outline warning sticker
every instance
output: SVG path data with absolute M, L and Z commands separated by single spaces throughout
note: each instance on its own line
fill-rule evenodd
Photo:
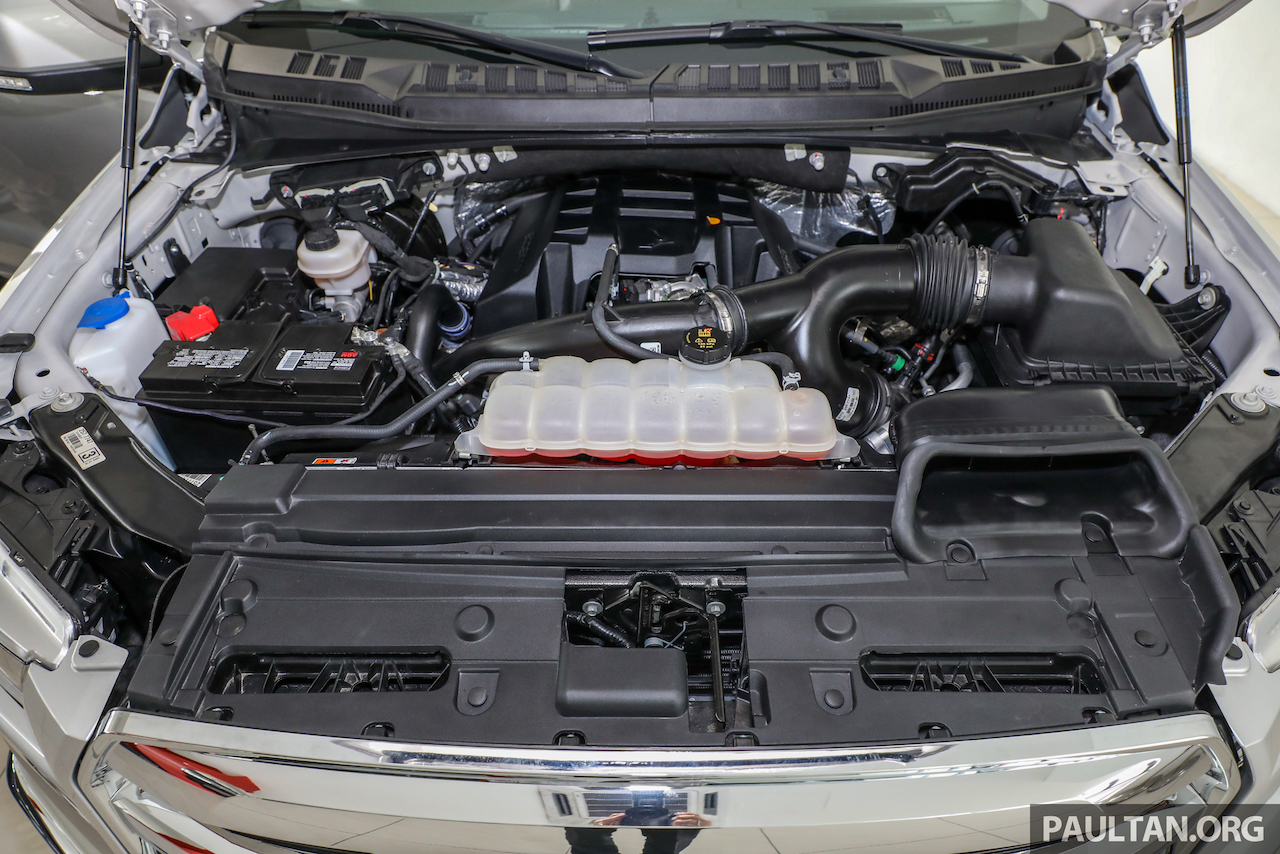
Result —
M 202 486 L 214 475 L 210 474 L 197 474 L 179 473 L 178 476 L 198 487 Z
M 342 457 L 338 458 L 318 458 L 314 459 L 312 465 L 352 465 L 357 462 L 357 458 L 353 457 Z
M 85 428 L 80 427 L 62 435 L 61 440 L 71 453 L 82 471 L 106 460 L 105 456 L 99 447 Z
M 286 351 L 276 367 L 277 371 L 311 370 L 318 371 L 330 370 L 341 371 L 351 371 L 359 354 L 354 352 L 341 352 L 326 350 L 309 351 L 296 349 Z
M 246 348 L 228 349 L 200 349 L 182 348 L 175 351 L 167 366 L 173 368 L 199 367 L 217 370 L 227 370 L 239 367 L 249 354 L 250 350 Z

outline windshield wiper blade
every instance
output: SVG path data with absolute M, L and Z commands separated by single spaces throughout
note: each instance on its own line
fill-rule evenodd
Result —
M 414 16 L 398 16 L 359 11 L 335 12 L 264 11 L 249 12 L 239 19 L 250 26 L 297 26 L 369 33 L 400 39 L 460 43 L 499 51 L 554 66 L 615 77 L 642 79 L 651 75 L 585 53 L 532 40 L 472 29 Z
M 962 45 L 901 35 L 901 25 L 878 25 L 772 20 L 748 20 L 688 26 L 675 26 L 593 32 L 588 35 L 588 44 L 592 49 L 606 48 L 635 47 L 655 44 L 789 41 L 833 38 L 900 47 L 914 52 L 932 55 L 1029 63 L 1026 57 L 1003 51 Z

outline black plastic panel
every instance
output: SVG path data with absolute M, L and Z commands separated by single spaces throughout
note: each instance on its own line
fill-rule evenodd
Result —
M 1151 713 L 1189 710 L 1235 626 L 1230 584 L 1202 528 L 1191 534 L 1191 547 L 1169 558 L 1118 553 L 1080 528 L 1078 555 L 919 563 L 907 561 L 890 547 L 888 532 L 896 478 L 892 472 L 780 469 L 692 470 L 504 468 L 461 470 L 341 470 L 280 465 L 236 469 L 212 492 L 198 550 L 128 689 L 132 705 L 257 727 L 349 737 L 385 724 L 401 739 L 551 745 L 565 732 L 580 733 L 588 745 L 719 745 L 742 736 L 764 745 L 841 743 L 916 738 L 941 726 L 957 736 L 1072 726 Z M 656 566 L 675 573 L 684 587 L 731 567 L 744 573 L 742 667 L 728 697 L 724 728 L 692 727 L 686 705 L 684 656 L 673 650 L 577 649 L 620 661 L 588 666 L 566 659 L 564 619 L 567 583 L 575 590 L 591 572 L 631 573 Z M 209 676 L 240 652 L 277 650 L 348 659 L 448 650 L 452 666 L 437 690 L 230 695 L 211 692 Z M 901 655 L 938 662 L 981 661 L 999 678 L 1007 660 L 1022 662 L 1018 684 L 1032 686 L 1036 672 L 1073 690 L 933 691 L 874 690 L 862 676 L 868 654 Z M 646 662 L 639 669 L 620 662 L 624 654 Z

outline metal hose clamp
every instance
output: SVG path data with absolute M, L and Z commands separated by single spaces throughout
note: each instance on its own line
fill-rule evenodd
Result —
M 976 247 L 974 251 L 975 268 L 975 277 L 972 303 L 965 321 L 966 325 L 972 325 L 977 323 L 981 320 L 988 295 L 990 283 L 990 265 L 989 250 L 985 247 Z

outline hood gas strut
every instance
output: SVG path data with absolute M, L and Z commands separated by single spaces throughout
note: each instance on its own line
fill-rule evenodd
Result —
M 1194 289 L 1202 284 L 1202 273 L 1195 260 L 1193 239 L 1194 223 L 1191 195 L 1190 165 L 1192 160 L 1191 122 L 1189 108 L 1189 89 L 1186 46 L 1185 19 L 1181 15 L 1174 24 L 1172 36 L 1173 78 L 1175 102 L 1175 116 L 1178 160 L 1182 170 L 1185 236 L 1187 260 L 1184 282 L 1187 289 Z
M 127 257 L 127 231 L 132 169 L 135 159 L 137 111 L 139 90 L 140 34 L 136 26 L 130 24 L 127 46 L 125 69 L 121 154 L 122 182 L 122 200 L 118 262 L 113 274 L 113 287 L 117 293 L 129 290 L 129 263 Z

